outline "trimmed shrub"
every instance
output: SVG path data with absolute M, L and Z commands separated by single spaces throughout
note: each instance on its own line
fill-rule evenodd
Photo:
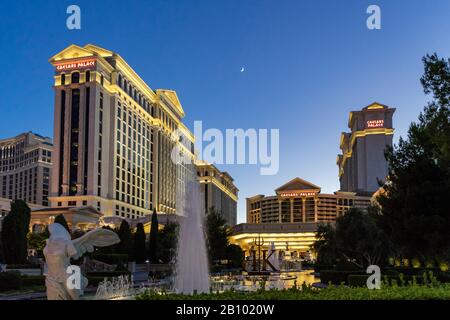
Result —
M 8 264 L 6 267 L 6 269 L 39 269 L 40 267 L 40 265 L 38 264 Z
M 406 286 L 413 282 L 415 277 L 417 284 L 423 284 L 423 276 L 417 276 L 405 275 L 401 274 L 399 275 L 385 275 L 381 277 L 381 281 L 388 282 L 389 285 L 396 283 L 396 285 L 401 286 Z M 366 287 L 368 278 L 371 274 L 364 275 L 348 275 L 348 285 L 351 287 Z
M 45 284 L 45 276 L 22 276 L 22 289 L 23 287 L 32 286 L 44 286 Z
M 98 286 L 99 283 L 103 281 L 104 281 L 105 277 L 89 276 L 87 277 L 88 281 L 88 286 Z
M 316 263 L 314 266 L 314 272 L 319 273 L 323 270 L 330 270 L 334 269 L 334 265 L 318 264 Z
M 20 289 L 20 288 L 22 284 L 22 280 L 19 272 L 11 271 L 9 272 L 1 272 L 0 275 L 0 292 L 7 291 L 16 290 Z
M 351 287 L 366 287 L 367 280 L 370 275 L 366 275 L 360 274 L 356 275 L 354 274 L 350 274 L 352 275 L 348 275 L 348 285 Z
M 439 270 L 435 268 L 421 268 L 403 267 L 398 267 L 394 269 L 400 274 L 400 273 L 405 275 L 406 276 L 422 275 L 425 272 L 433 272 L 435 275 L 439 273 Z
M 450 283 L 450 272 L 440 272 L 437 276 L 438 280 L 443 283 Z
M 87 277 L 109 277 L 107 278 L 113 277 L 117 277 L 121 275 L 128 275 L 131 273 L 127 271 L 112 271 L 110 272 L 89 272 L 87 273 Z
M 342 283 L 347 284 L 348 282 L 348 276 L 351 275 L 356 275 L 360 274 L 365 275 L 364 271 L 357 271 L 349 270 L 345 271 L 337 270 L 322 270 L 320 273 L 320 278 L 322 283 L 327 284 L 331 282 L 332 284 L 339 285 Z
M 117 265 L 117 269 L 122 269 L 127 270 L 128 259 L 128 255 L 126 254 L 109 254 L 99 253 L 95 253 L 91 255 L 91 258 L 111 265 Z

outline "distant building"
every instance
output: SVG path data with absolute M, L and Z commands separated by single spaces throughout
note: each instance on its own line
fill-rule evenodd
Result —
M 219 210 L 230 226 L 234 226 L 237 221 L 237 210 L 238 190 L 233 182 L 233 178 L 226 172 L 222 172 L 213 165 L 202 161 L 197 161 L 197 173 L 198 179 L 201 185 L 201 189 L 204 196 L 204 200 L 205 212 L 208 212 L 210 208 L 214 207 L 217 210 Z
M 359 196 L 351 192 L 336 192 L 333 194 L 321 194 L 321 188 L 309 182 L 299 178 L 295 178 L 287 183 L 275 190 L 276 195 L 272 196 L 257 195 L 247 199 L 247 223 L 253 224 L 264 223 L 311 223 L 335 221 L 337 217 L 343 215 L 349 208 L 354 207 L 365 209 L 370 205 L 371 197 Z
M 20 199 L 30 204 L 42 206 L 49 206 L 48 200 L 52 166 L 52 154 L 53 146 L 51 138 L 42 136 L 31 132 L 27 132 L 14 137 L 0 140 L 0 198 L 13 200 Z
M 342 153 L 337 156 L 337 163 L 339 170 L 340 191 L 355 192 L 359 195 L 365 195 L 369 196 L 379 189 L 379 185 L 378 180 L 384 181 L 388 173 L 388 165 L 384 153 L 387 147 L 392 145 L 392 141 L 394 132 L 392 119 L 395 109 L 378 103 L 373 103 L 359 111 L 354 111 L 350 112 L 348 124 L 351 132 L 341 134 L 340 147 Z

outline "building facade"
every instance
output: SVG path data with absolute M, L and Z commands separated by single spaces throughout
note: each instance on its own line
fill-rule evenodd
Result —
M 194 136 L 182 122 L 184 111 L 175 91 L 162 89 L 152 90 L 119 54 L 93 45 L 79 46 L 71 45 L 51 58 L 49 62 L 55 67 L 54 84 L 55 99 L 54 118 L 54 165 L 50 199 L 52 207 L 60 207 L 91 206 L 106 216 L 117 216 L 132 219 L 137 219 L 151 213 L 155 209 L 160 213 L 172 214 L 176 212 L 176 194 L 179 182 L 184 180 L 187 174 L 195 176 L 195 166 L 177 165 L 171 158 L 172 150 L 177 147 L 179 153 L 194 160 Z
M 53 147 L 51 139 L 31 132 L 27 132 L 12 138 L 8 138 L 0 140 L 0 198 L 12 200 L 17 199 L 23 200 L 30 204 L 45 206 L 49 205 L 48 199 L 52 165 L 52 155 Z
M 214 208 L 222 214 L 229 226 L 234 226 L 237 222 L 237 210 L 238 190 L 233 182 L 233 178 L 226 172 L 222 172 L 213 165 L 202 161 L 197 161 L 197 174 L 201 187 L 201 191 L 204 197 L 205 214 L 212 208 Z
M 371 202 L 371 197 L 359 196 L 353 192 L 336 192 L 333 194 L 321 194 L 321 188 L 309 182 L 299 178 L 295 178 L 274 191 L 277 195 L 271 196 L 257 195 L 247 199 L 247 223 L 256 224 L 263 223 L 307 223 L 328 222 L 335 221 L 337 217 L 343 215 L 349 208 L 354 207 L 365 209 Z
M 312 245 L 316 240 L 317 223 L 281 223 L 263 224 L 244 223 L 236 225 L 233 229 L 233 233 L 229 243 L 239 245 L 247 257 L 251 254 L 251 250 L 256 248 L 255 242 L 259 242 L 262 246 L 261 249 L 267 251 L 273 243 L 276 250 L 284 250 L 287 248 L 292 251 L 297 253 L 299 256 L 303 253 L 310 251 Z
M 394 131 L 392 119 L 395 109 L 378 103 L 374 103 L 358 111 L 354 111 L 350 112 L 348 124 L 351 132 L 341 134 L 340 147 L 342 153 L 337 156 L 337 163 L 339 170 L 340 190 L 347 192 L 355 192 L 360 195 L 370 195 L 377 191 L 379 187 L 378 181 L 384 181 L 388 174 L 388 165 L 384 153 L 387 147 L 392 145 Z

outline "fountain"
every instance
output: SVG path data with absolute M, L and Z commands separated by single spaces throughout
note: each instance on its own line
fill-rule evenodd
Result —
M 113 278 L 109 280 L 106 278 L 98 285 L 94 300 L 105 300 L 122 299 L 130 296 L 134 293 L 132 291 L 133 285 L 133 280 L 131 275 L 131 278 L 125 275 L 121 275 L 121 276 Z
M 205 235 L 203 227 L 204 218 L 204 208 L 200 190 L 200 186 L 195 177 L 189 174 L 186 184 L 180 183 L 177 200 L 177 207 L 178 215 L 181 216 L 176 259 L 176 266 L 175 275 L 173 283 L 173 291 L 186 294 L 203 293 L 209 292 L 210 287 L 208 261 L 205 240 Z

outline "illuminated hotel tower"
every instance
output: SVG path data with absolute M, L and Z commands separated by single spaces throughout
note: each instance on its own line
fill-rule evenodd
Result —
M 340 146 L 342 153 L 338 155 L 337 164 L 339 167 L 340 191 L 355 192 L 360 195 L 370 195 L 379 189 L 378 180 L 384 181 L 388 173 L 388 165 L 384 153 L 387 146 L 391 146 L 394 132 L 392 120 L 395 109 L 378 103 L 373 103 L 359 111 L 351 111 L 348 123 L 351 133 L 341 133 Z
M 54 207 L 91 206 L 106 215 L 115 215 L 127 218 L 138 218 L 152 212 L 155 207 L 159 213 L 175 213 L 177 185 L 187 173 L 195 175 L 195 168 L 180 167 L 172 163 L 170 154 L 176 142 L 182 151 L 194 160 L 194 137 L 182 122 L 184 112 L 175 91 L 150 88 L 119 54 L 93 45 L 80 46 L 71 45 L 51 58 L 49 62 L 55 67 L 54 86 L 55 95 L 54 122 L 54 159 L 50 203 Z M 175 142 L 171 139 L 171 133 L 175 130 L 181 133 L 181 137 Z

